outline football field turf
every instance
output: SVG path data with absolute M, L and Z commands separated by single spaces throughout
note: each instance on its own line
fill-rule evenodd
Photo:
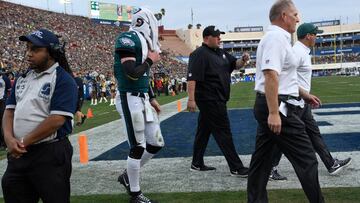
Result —
M 225 192 L 213 192 L 191 193 L 168 193 L 148 194 L 149 197 L 164 203 L 246 203 L 246 191 L 227 191 Z M 322 190 L 326 203 L 358 203 L 360 199 L 360 188 L 326 188 Z M 306 203 L 307 200 L 302 190 L 294 189 L 286 189 L 282 190 L 268 190 L 269 202 L 280 203 Z M 100 195 L 78 196 L 71 197 L 71 203 L 121 203 L 128 202 L 128 195 L 124 194 L 120 194 L 118 195 Z M 1 198 L 0 203 L 4 202 Z
M 94 116 L 94 118 L 88 119 L 87 119 L 83 125 L 79 127 L 75 127 L 74 132 L 75 133 L 76 133 L 107 123 L 116 120 L 120 118 L 119 114 L 116 110 L 115 106 L 109 106 L 109 102 L 105 103 L 98 103 L 98 105 L 94 106 L 90 105 L 90 101 L 85 101 L 82 108 L 82 112 L 86 115 L 89 108 L 91 108 Z M 186 96 L 187 95 L 184 91 L 175 96 L 164 96 L 164 94 L 161 94 L 161 96 L 157 97 L 157 99 L 160 105 L 161 105 L 175 101 Z
M 313 78 L 313 94 L 317 95 L 322 101 L 324 103 L 339 103 L 360 102 L 360 77 L 325 77 L 321 78 Z M 150 194 L 151 197 L 162 202 L 246 202 L 246 191 L 241 191 L 231 192 L 227 191 L 225 192 L 212 192 L 190 193 L 164 193 Z M 253 105 L 255 94 L 253 90 L 254 83 L 239 83 L 232 86 L 231 97 L 230 101 L 228 103 L 228 108 L 251 108 Z M 323 191 L 327 202 L 358 202 L 360 198 L 359 192 L 360 188 L 327 188 Z M 306 198 L 302 190 L 296 189 L 289 190 L 271 190 L 269 193 L 270 202 L 307 202 Z M 117 195 L 109 195 L 79 196 L 73 197 L 73 202 L 127 202 L 129 197 L 125 194 L 121 194 Z
M 246 191 L 228 191 L 226 192 L 213 192 L 191 193 L 169 193 L 149 194 L 149 198 L 150 197 L 160 202 L 169 203 L 245 203 L 247 198 Z M 330 203 L 355 203 L 360 201 L 360 188 L 326 188 L 322 190 L 325 198 L 325 202 Z M 285 190 L 268 190 L 269 202 L 284 203 L 303 203 L 308 202 L 302 190 L 290 189 Z M 106 195 L 88 196 L 80 197 L 82 196 L 73 197 L 71 202 L 78 203 L 101 203 L 99 202 L 113 203 L 128 202 L 128 197 L 125 193 L 120 195 Z
M 324 103 L 341 103 L 360 102 L 360 77 L 323 77 L 321 78 L 314 78 L 312 86 L 313 94 L 317 95 Z M 246 198 L 246 191 L 227 191 L 225 192 L 212 192 L 190 193 L 162 193 L 150 194 L 149 196 L 161 202 L 245 202 Z M 253 89 L 254 83 L 239 83 L 232 86 L 231 98 L 228 104 L 228 108 L 252 108 L 255 96 Z M 326 202 L 360 202 L 360 187 L 353 188 L 327 188 L 323 190 Z M 101 104 L 95 107 L 91 106 L 93 110 L 95 117 L 87 120 L 83 128 L 86 129 L 100 125 L 119 118 L 114 106 L 109 108 L 108 104 Z M 269 193 L 270 202 L 307 202 L 302 190 L 293 189 L 289 190 L 271 190 Z M 99 195 L 77 196 L 72 197 L 72 202 L 127 202 L 128 198 L 126 194 L 121 194 L 117 195 Z M 164 104 L 187 95 L 183 94 L 176 97 L 167 96 L 169 97 L 162 96 L 158 98 L 160 103 Z M 89 108 L 88 103 L 83 107 L 84 113 Z M 83 131 L 80 127 L 76 132 Z
M 321 99 L 323 103 L 339 103 L 360 102 L 360 77 L 321 77 L 317 78 L 313 78 L 312 89 L 312 93 L 316 95 Z M 85 115 L 89 107 L 92 109 L 94 116 L 92 119 L 87 119 L 83 126 L 74 128 L 74 134 L 109 122 L 120 118 L 119 115 L 114 106 L 108 107 L 109 103 L 103 103 L 96 106 L 90 106 L 90 102 L 86 101 L 83 106 L 82 110 Z M 253 82 L 243 82 L 232 85 L 230 99 L 228 103 L 228 108 L 252 108 L 255 99 L 254 86 Z M 186 96 L 186 93 L 181 93 L 173 97 L 171 96 L 164 96 L 163 94 L 157 98 L 160 104 L 165 104 Z

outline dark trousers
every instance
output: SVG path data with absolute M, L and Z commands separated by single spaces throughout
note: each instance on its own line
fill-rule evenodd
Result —
M 304 191 L 308 199 L 311 203 L 324 202 L 319 183 L 318 176 L 318 164 L 315 153 L 310 140 L 305 130 L 305 123 L 300 119 L 301 108 L 291 105 L 287 105 L 288 110 L 287 117 L 281 116 L 282 126 L 280 135 L 273 134 L 267 125 L 268 114 L 268 110 L 265 96 L 257 96 L 256 98 L 254 110 L 255 117 L 258 123 L 255 150 L 252 156 L 250 165 L 247 190 L 248 196 L 248 202 L 268 202 L 267 192 L 266 187 L 272 166 L 274 151 L 274 146 L 278 146 L 292 164 Z
M 71 165 L 71 161 L 73 150 L 68 138 L 56 142 L 48 144 L 39 144 L 39 146 L 31 146 L 26 150 L 29 151 L 20 158 L 16 159 L 8 155 L 8 165 L 3 177 L 2 178 L 2 186 L 5 203 L 37 203 L 41 197 L 43 203 L 66 203 L 70 202 L 70 179 L 72 167 Z
M 305 104 L 305 106 L 302 111 L 301 114 L 301 118 L 304 123 L 305 123 L 306 131 L 310 139 L 315 150 L 318 154 L 326 167 L 328 170 L 333 166 L 334 162 L 334 160 L 327 147 L 322 137 L 318 126 L 313 116 L 312 112 L 311 107 L 309 104 Z M 280 150 L 277 150 L 277 153 L 275 153 L 273 166 L 277 166 L 279 163 L 282 154 Z
M 182 89 L 185 93 L 187 90 L 187 84 L 188 83 L 184 82 L 182 84 Z
M 5 108 L 5 101 L 4 99 L 0 99 L 0 147 L 3 146 L 5 147 L 4 135 L 3 133 L 2 120 Z
M 208 142 L 211 133 L 213 135 L 219 147 L 224 155 L 227 162 L 229 166 L 230 170 L 235 170 L 244 167 L 235 149 L 230 128 L 230 124 L 227 112 L 226 102 L 218 101 L 198 101 L 197 105 L 200 111 L 198 119 L 198 123 L 196 135 L 194 142 L 193 151 L 193 157 L 192 164 L 199 166 L 204 165 L 204 155 Z

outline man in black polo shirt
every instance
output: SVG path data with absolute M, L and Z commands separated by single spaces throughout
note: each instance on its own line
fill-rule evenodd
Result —
M 231 72 L 236 68 L 241 68 L 249 59 L 249 55 L 246 53 L 238 60 L 222 49 L 219 48 L 220 42 L 220 34 L 225 34 L 212 26 L 207 26 L 203 32 L 203 45 L 190 54 L 188 73 L 188 100 L 187 107 L 189 111 L 194 112 L 197 104 L 200 111 L 198 121 L 198 125 L 194 145 L 193 158 L 190 170 L 195 171 L 202 171 L 215 170 L 214 167 L 205 166 L 203 158 L 210 134 L 212 134 L 225 157 L 229 166 L 231 176 L 247 177 L 248 173 L 248 168 L 244 167 L 235 149 L 232 138 L 226 104 L 229 98 L 230 90 L 230 80 Z

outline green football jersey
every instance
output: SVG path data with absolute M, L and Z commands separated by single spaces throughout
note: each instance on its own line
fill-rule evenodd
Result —
M 145 93 L 148 92 L 149 84 L 149 70 L 146 71 L 142 77 L 136 78 L 132 78 L 127 75 L 124 71 L 120 56 L 121 56 L 121 52 L 134 53 L 136 60 L 136 66 L 141 65 L 142 63 L 142 47 L 140 39 L 135 32 L 131 31 L 129 32 L 125 32 L 120 34 L 117 38 L 115 44 L 114 67 L 114 71 L 115 77 L 118 82 L 118 90 L 121 92 L 141 92 Z

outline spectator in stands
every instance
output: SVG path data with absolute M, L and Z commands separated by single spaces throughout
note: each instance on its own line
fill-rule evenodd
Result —
M 184 92 L 182 91 L 186 92 L 187 90 L 187 81 L 185 77 L 182 77 L 181 81 L 182 83 L 182 90 L 180 91 Z
M 101 78 L 100 87 L 101 90 L 100 95 L 100 99 L 99 103 L 102 103 L 103 99 L 104 100 L 106 104 L 108 102 L 106 96 L 107 86 L 105 78 L 103 78 L 102 80 Z
M 111 93 L 110 106 L 116 105 L 115 104 L 116 90 L 116 86 L 115 79 L 113 76 L 110 83 L 110 95 Z
M 90 83 L 91 85 L 91 105 L 97 105 L 98 91 L 98 83 L 96 79 L 94 79 L 96 78 L 92 79 Z
M 157 93 L 157 97 L 158 95 L 159 97 L 163 89 L 163 83 L 161 79 L 159 78 L 157 78 L 155 84 Z
M 126 31 L 127 27 L 119 27 L 96 24 L 86 17 L 73 16 L 36 9 L 22 6 L 3 1 L 0 1 L 0 10 L 5 12 L 0 12 L 0 28 L 0 43 L 1 67 L 6 69 L 6 72 L 13 72 L 15 76 L 20 75 L 25 71 L 24 67 L 27 67 L 24 58 L 25 49 L 17 40 L 16 36 L 33 30 L 42 27 L 50 27 L 58 34 L 62 36 L 62 40 L 67 42 L 68 48 L 68 58 L 70 66 L 78 68 L 78 73 L 85 77 L 87 75 L 95 77 L 92 73 L 103 74 L 108 81 L 112 76 L 112 63 L 114 39 L 119 32 Z M 175 58 L 175 54 L 169 50 L 163 50 L 161 56 L 162 60 L 159 64 L 155 65 L 152 71 L 154 73 L 163 73 L 168 76 L 185 76 L 186 72 L 186 65 Z

